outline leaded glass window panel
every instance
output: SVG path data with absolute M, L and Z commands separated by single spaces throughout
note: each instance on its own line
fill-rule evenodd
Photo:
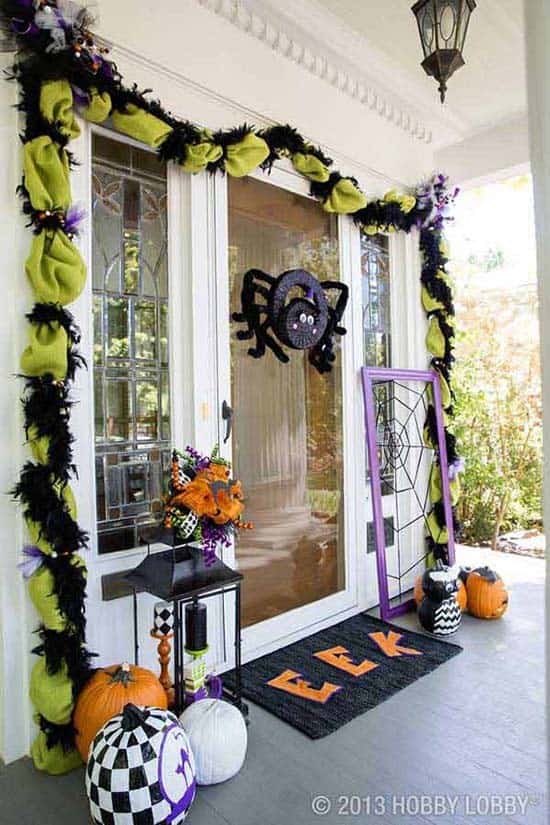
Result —
M 168 314 L 167 215 L 167 191 L 166 168 L 150 153 L 97 134 L 93 138 L 93 167 L 92 171 L 94 383 L 97 513 L 99 553 L 108 553 L 137 546 L 139 526 L 152 521 L 161 504 L 162 492 L 169 465 L 171 436 L 168 359 L 169 345 Z
M 391 367 L 391 321 L 389 244 L 387 236 L 382 234 L 372 235 L 361 233 L 362 304 L 363 320 L 364 362 L 366 366 Z M 382 495 L 390 494 L 390 484 L 392 478 L 391 473 L 382 479 Z M 368 454 L 366 458 L 368 468 Z M 369 478 L 367 469 L 367 483 Z
M 391 367 L 391 320 L 390 287 L 389 252 L 388 237 L 384 235 L 370 236 L 361 232 L 361 254 L 363 310 L 364 360 L 366 366 Z

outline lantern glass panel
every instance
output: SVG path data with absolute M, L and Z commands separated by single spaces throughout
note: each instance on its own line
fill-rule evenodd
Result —
M 456 41 L 456 48 L 462 52 L 464 47 L 467 32 L 472 10 L 472 8 L 468 2 L 464 0 L 462 7 L 462 12 L 460 18 Z
M 459 9 L 460 0 L 450 0 L 450 2 L 446 2 L 440 6 L 439 23 L 440 48 L 455 48 L 455 39 L 457 20 Z
M 427 5 L 421 13 L 420 12 L 419 24 L 421 32 L 421 38 L 425 56 L 428 56 L 432 52 L 433 48 L 435 28 L 431 8 Z

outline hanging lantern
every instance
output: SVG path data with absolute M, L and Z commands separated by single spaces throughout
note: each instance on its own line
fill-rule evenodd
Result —
M 416 17 L 424 54 L 422 65 L 427 74 L 434 77 L 439 83 L 439 89 L 442 103 L 444 103 L 448 80 L 454 72 L 465 64 L 462 54 L 471 14 L 476 7 L 476 0 L 419 0 L 412 6 L 412 11 Z

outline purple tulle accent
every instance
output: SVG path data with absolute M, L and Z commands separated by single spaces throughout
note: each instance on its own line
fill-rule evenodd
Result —
M 211 566 L 217 561 L 217 550 L 219 546 L 227 548 L 231 546 L 231 539 L 232 525 L 228 524 L 224 525 L 216 525 L 205 518 L 201 520 L 201 529 L 202 537 L 201 544 L 205 566 Z
M 211 674 L 207 679 L 208 697 L 212 699 L 221 699 L 223 692 L 223 683 L 221 677 Z
M 453 220 L 450 211 L 453 203 L 459 191 L 457 186 L 451 191 L 447 190 L 448 182 L 448 177 L 442 173 L 434 175 L 432 179 L 423 183 L 418 187 L 416 192 L 417 204 L 421 210 L 429 211 L 426 217 L 417 219 L 417 227 L 438 231 L 442 230 L 447 221 Z
M 42 565 L 45 554 L 35 545 L 26 545 L 23 549 L 22 553 L 26 558 L 21 562 L 17 566 L 25 579 L 29 579 Z
M 84 107 L 88 106 L 89 102 L 89 95 L 83 90 L 79 87 L 71 83 L 71 87 L 73 94 L 73 99 L 76 105 L 80 107 Z
M 64 18 L 60 10 L 54 7 L 53 12 L 59 25 L 59 28 L 61 28 L 65 31 L 69 31 L 70 25 Z
M 10 26 L 12 30 L 16 35 L 21 36 L 33 35 L 37 34 L 39 30 L 37 26 L 32 22 L 28 22 L 14 17 L 11 21 Z
M 86 210 L 75 204 L 69 207 L 66 214 L 64 226 L 64 230 L 66 234 L 71 235 L 77 234 L 79 225 L 86 216 Z
M 99 72 L 105 78 L 110 80 L 114 79 L 114 73 L 113 64 L 111 61 L 101 58 L 101 64 Z
M 464 459 L 459 457 L 449 466 L 448 471 L 448 476 L 450 481 L 454 481 L 458 475 L 464 471 L 465 467 L 465 463 Z

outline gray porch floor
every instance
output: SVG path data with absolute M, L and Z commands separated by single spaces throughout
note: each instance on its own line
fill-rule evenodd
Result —
M 310 825 L 345 823 L 454 823 L 510 823 L 542 825 L 549 821 L 543 797 L 546 787 L 545 683 L 544 656 L 544 562 L 538 559 L 479 551 L 461 550 L 461 561 L 467 564 L 491 563 L 506 579 L 511 595 L 509 612 L 501 622 L 481 622 L 466 615 L 455 640 L 465 648 L 462 654 L 324 740 L 312 741 L 258 707 L 252 706 L 248 758 L 240 775 L 224 785 L 201 789 L 187 821 L 190 825 Z M 38 774 L 28 759 L 0 769 L 0 823 L 11 825 L 90 825 L 81 770 L 60 779 Z M 528 807 L 511 815 L 488 815 L 473 813 L 488 795 L 519 795 Z M 415 800 L 402 798 L 419 794 L 459 796 L 457 812 L 415 814 Z M 345 813 L 338 814 L 340 796 L 355 796 L 381 808 L 383 795 L 385 813 L 367 813 L 365 801 L 362 814 Z M 323 817 L 312 812 L 312 798 L 322 794 L 331 800 L 332 811 Z M 398 623 L 417 630 L 416 617 L 411 614 Z M 465 795 L 471 796 L 468 810 Z

